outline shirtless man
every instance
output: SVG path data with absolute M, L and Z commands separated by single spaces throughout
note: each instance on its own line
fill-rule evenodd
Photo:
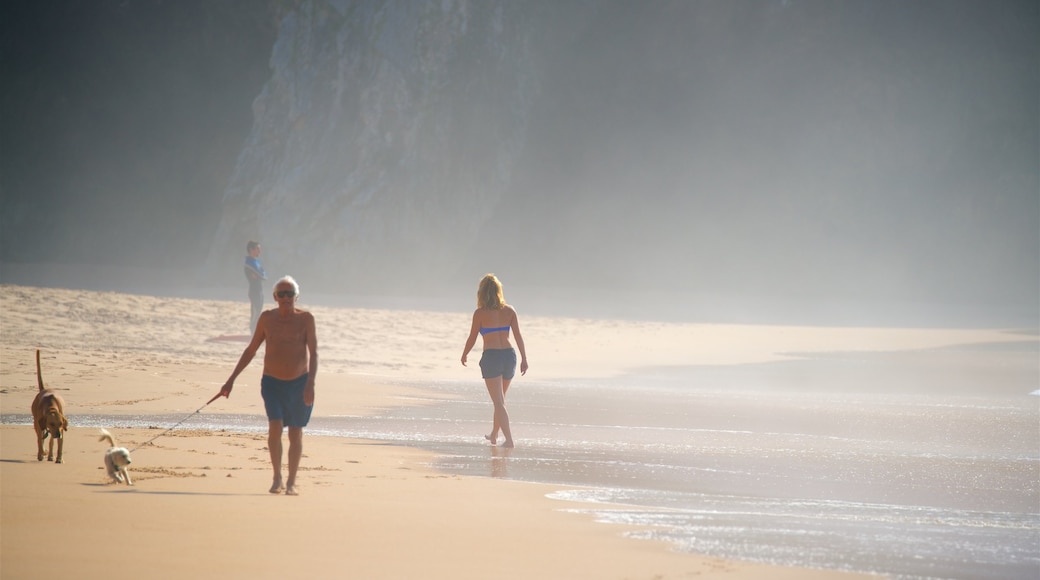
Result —
M 261 343 L 266 342 L 261 392 L 269 422 L 268 444 L 274 475 L 270 493 L 277 494 L 284 490 L 287 495 L 297 495 L 296 475 L 302 455 L 303 429 L 309 421 L 315 397 L 315 379 L 318 363 L 315 323 L 312 313 L 295 308 L 295 304 L 299 294 L 299 286 L 292 277 L 286 276 L 275 283 L 273 295 L 278 307 L 262 312 L 253 336 L 229 378 L 216 396 L 229 397 L 237 377 L 253 359 Z M 288 477 L 283 487 L 281 473 L 283 427 L 288 427 Z

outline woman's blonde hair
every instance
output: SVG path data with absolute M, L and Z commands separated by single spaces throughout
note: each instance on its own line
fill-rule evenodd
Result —
M 481 280 L 478 288 L 477 297 L 477 308 L 500 309 L 505 303 L 503 293 L 502 284 L 493 273 L 487 273 Z

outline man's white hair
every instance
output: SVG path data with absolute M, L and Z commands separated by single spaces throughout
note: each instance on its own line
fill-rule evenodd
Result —
M 286 275 L 277 281 L 274 286 L 275 290 L 280 285 L 285 284 L 289 284 L 293 287 L 295 295 L 298 297 L 300 293 L 300 289 L 299 285 L 295 279 L 291 275 Z

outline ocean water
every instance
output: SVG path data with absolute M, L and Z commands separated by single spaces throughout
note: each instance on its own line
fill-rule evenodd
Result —
M 491 407 L 481 385 L 439 385 L 457 400 L 424 408 L 399 409 L 389 416 L 353 420 L 352 435 L 393 440 L 437 451 L 436 467 L 447 472 L 579 486 L 556 491 L 552 497 L 583 502 L 587 507 L 566 508 L 592 513 L 598 521 L 646 527 L 630 536 L 666 540 L 678 550 L 746 561 L 879 573 L 895 578 L 1031 579 L 1040 577 L 1040 413 L 1036 396 L 999 397 L 900 393 L 865 394 L 701 390 L 672 379 L 653 381 L 644 378 L 639 386 L 625 380 L 537 384 L 517 382 L 508 399 L 517 449 L 505 450 L 487 446 L 482 435 L 490 430 Z
M 926 394 L 893 391 L 868 394 L 819 391 L 712 389 L 697 387 L 688 376 L 643 374 L 638 378 L 553 382 L 517 379 L 507 398 L 517 448 L 510 450 L 489 446 L 482 435 L 490 431 L 491 404 L 480 381 L 416 384 L 434 395 L 377 416 L 321 416 L 320 401 L 308 433 L 374 439 L 435 451 L 434 468 L 451 473 L 559 484 L 551 497 L 580 503 L 561 503 L 561 509 L 588 512 L 601 522 L 640 526 L 631 537 L 666 540 L 677 550 L 726 558 L 795 566 L 873 572 L 896 578 L 1034 579 L 1040 577 L 1040 397 L 1030 395 Z M 184 426 L 266 431 L 263 418 L 200 415 L 191 418 Z M 185 417 L 77 417 L 77 423 L 130 427 L 174 425 Z

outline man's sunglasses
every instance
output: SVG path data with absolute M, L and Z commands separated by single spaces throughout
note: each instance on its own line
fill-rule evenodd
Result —
M 275 292 L 275 296 L 279 298 L 285 298 L 294 297 L 296 294 L 294 290 L 282 290 Z

